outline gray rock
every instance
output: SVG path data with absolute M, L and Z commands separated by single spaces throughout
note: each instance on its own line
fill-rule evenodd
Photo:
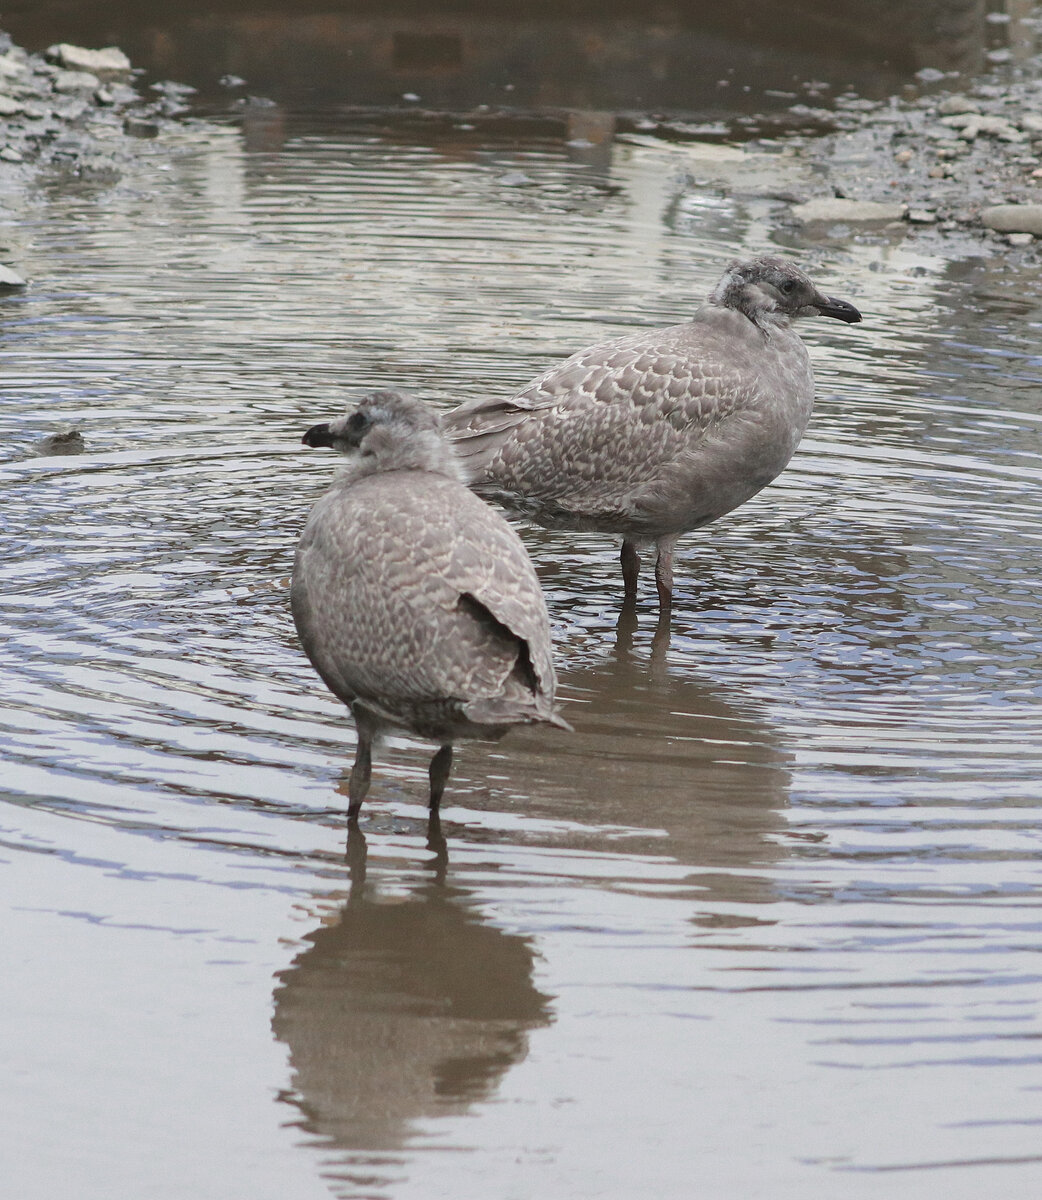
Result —
M 42 456 L 49 455 L 69 455 L 82 453 L 85 448 L 85 443 L 81 434 L 75 429 L 70 427 L 45 436 L 37 442 L 35 447 L 36 453 Z
M 1042 237 L 1042 204 L 1023 203 L 1025 204 L 1008 204 L 992 206 L 983 210 L 980 215 L 981 222 L 986 228 L 1003 233 L 1025 233 Z
M 792 207 L 792 215 L 805 223 L 822 222 L 837 222 L 868 223 L 900 220 L 905 216 L 906 206 L 902 203 L 892 203 L 852 200 L 833 197 L 820 197 Z
M 157 137 L 160 131 L 159 125 L 155 122 L 136 117 L 128 117 L 124 120 L 123 127 L 124 131 L 128 136 L 140 138 L 152 138 Z
M 197 93 L 197 89 L 190 85 L 179 83 L 175 81 L 165 80 L 151 85 L 151 89 L 168 98 L 183 98 Z
M 971 125 L 977 125 L 982 118 L 979 109 L 968 110 L 964 109 L 939 118 L 940 123 L 950 128 L 961 129 Z
M 964 95 L 952 95 L 945 98 L 937 107 L 938 114 L 948 115 L 980 112 L 980 103 Z
M 1017 142 L 1026 140 L 1027 135 L 1019 130 L 1008 120 L 1002 117 L 985 115 L 974 112 L 963 112 L 939 118 L 942 124 L 959 132 L 959 136 L 965 140 L 971 141 L 981 134 L 995 137 L 1006 141 Z
M 0 80 L 21 80 L 26 74 L 28 70 L 26 60 L 13 50 L 0 56 Z
M 98 76 L 90 72 L 84 71 L 60 70 L 55 75 L 52 84 L 53 90 L 60 93 L 70 93 L 88 91 L 92 91 L 98 88 L 100 82 Z
M 6 266 L 0 265 L 0 288 L 23 288 L 27 286 L 26 280 Z
M 89 72 L 100 75 L 125 74 L 131 70 L 130 60 L 122 50 L 114 46 L 93 50 L 65 43 L 52 45 L 46 52 L 46 57 L 67 70 Z
M 1012 233 L 1007 236 L 1007 242 L 1012 246 L 1024 246 L 1031 245 L 1035 240 L 1034 235 L 1027 233 Z
M 24 161 L 24 156 L 17 150 L 9 146 L 5 146 L 0 151 L 0 160 L 8 162 L 17 163 Z

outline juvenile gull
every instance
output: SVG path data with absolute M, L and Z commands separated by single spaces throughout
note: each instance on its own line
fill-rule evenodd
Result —
M 819 314 L 853 324 L 862 316 L 850 303 L 822 294 L 801 270 L 780 258 L 764 257 L 732 263 L 704 306 L 687 323 L 597 344 L 553 367 L 510 400 L 478 400 L 460 406 L 442 418 L 471 485 L 482 496 L 499 501 L 545 525 L 622 535 L 622 573 L 627 595 L 635 594 L 642 544 L 657 544 L 656 581 L 661 607 L 668 609 L 672 595 L 672 551 L 680 535 L 705 525 L 747 501 L 783 471 L 802 437 L 813 407 L 813 380 L 807 351 L 792 324 L 797 318 Z
M 385 730 L 405 730 L 440 747 L 430 763 L 430 809 L 436 814 L 451 767 L 453 742 L 459 738 L 498 739 L 511 725 L 542 722 L 568 727 L 554 712 L 555 676 L 546 608 L 539 582 L 521 541 L 504 519 L 463 485 L 453 451 L 444 439 L 437 417 L 420 402 L 383 390 L 366 396 L 350 415 L 310 428 L 302 440 L 308 446 L 333 448 L 347 456 L 347 466 L 312 510 L 296 551 L 291 590 L 291 608 L 302 646 L 325 684 L 351 709 L 358 731 L 357 752 L 349 783 L 349 819 L 356 820 L 370 783 L 373 738 Z

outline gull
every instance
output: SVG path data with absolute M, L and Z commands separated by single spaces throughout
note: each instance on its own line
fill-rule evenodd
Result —
M 569 728 L 554 709 L 556 683 L 547 610 L 535 571 L 519 537 L 507 522 L 460 481 L 458 464 L 433 412 L 417 400 L 389 391 L 378 391 L 364 397 L 352 413 L 309 429 L 302 440 L 309 447 L 330 447 L 346 456 L 346 466 L 311 512 L 296 550 L 291 587 L 291 608 L 298 635 L 309 660 L 330 690 L 349 707 L 357 728 L 357 751 L 348 786 L 348 821 L 356 821 L 370 784 L 373 741 L 385 731 L 401 730 L 438 745 L 429 769 L 431 814 L 436 816 L 451 768 L 454 742 L 460 738 L 498 739 L 515 724 L 544 723 Z
M 740 506 L 777 477 L 791 459 L 812 413 L 814 389 L 809 357 L 793 323 L 817 314 L 854 324 L 862 315 L 848 302 L 823 294 L 797 266 L 778 257 L 732 262 L 706 302 L 687 323 L 607 341 L 581 351 L 549 370 L 509 400 L 481 399 L 458 406 L 442 418 L 472 489 L 546 526 L 621 535 L 624 588 L 628 598 L 635 596 L 642 548 L 653 542 L 657 551 L 655 575 L 660 607 L 668 612 L 673 590 L 673 549 L 681 535 L 701 527 Z

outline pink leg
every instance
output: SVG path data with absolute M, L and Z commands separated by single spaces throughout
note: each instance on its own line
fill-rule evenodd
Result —
M 655 570 L 656 583 L 661 610 L 667 611 L 671 607 L 673 586 L 673 550 L 678 539 L 678 535 L 660 538 L 657 543 L 658 553 Z
M 622 544 L 621 555 L 621 562 L 624 585 L 624 592 L 626 596 L 635 596 L 641 563 L 641 559 L 635 543 L 625 539 Z
M 442 797 L 451 769 L 453 754 L 453 747 L 451 743 L 442 746 L 432 759 L 429 769 L 430 791 L 429 809 L 434 813 L 438 812 Z
M 371 758 L 372 734 L 364 725 L 359 724 L 356 756 L 349 780 L 348 794 L 349 798 L 348 819 L 350 823 L 357 822 L 364 798 L 369 788 L 371 776 Z

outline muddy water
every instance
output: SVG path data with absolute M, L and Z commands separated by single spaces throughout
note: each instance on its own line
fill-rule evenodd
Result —
M 2 300 L 2 776 L 4 1171 L 10 1195 L 160 1198 L 688 1197 L 1037 1197 L 1042 1180 L 1040 853 L 1042 594 L 1039 589 L 1042 281 L 1036 260 L 975 257 L 972 247 L 898 234 L 801 241 L 769 195 L 800 169 L 783 156 L 629 139 L 598 155 L 551 142 L 494 142 L 466 129 L 429 141 L 273 112 L 238 127 L 186 130 L 177 148 L 149 146 L 134 177 L 42 189 L 7 210 L 0 238 L 33 288 Z M 863 326 L 809 325 L 821 396 L 811 433 L 787 474 L 754 503 L 679 547 L 674 621 L 657 630 L 650 584 L 634 621 L 619 620 L 616 549 L 604 540 L 522 528 L 550 600 L 571 737 L 535 731 L 460 751 L 440 841 L 426 836 L 424 747 L 397 738 L 381 754 L 361 833 L 345 844 L 344 793 L 354 734 L 297 649 L 286 607 L 292 544 L 334 464 L 298 446 L 301 431 L 371 385 L 406 387 L 441 406 L 522 384 L 547 363 L 604 335 L 683 319 L 733 254 L 790 252 L 866 313 Z M 86 439 L 79 456 L 39 455 L 38 440 L 71 423 Z

